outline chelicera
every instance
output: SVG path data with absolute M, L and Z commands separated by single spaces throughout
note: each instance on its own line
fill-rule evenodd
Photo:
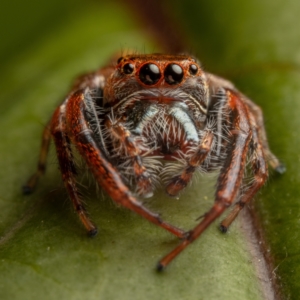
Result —
M 202 70 L 197 60 L 187 55 L 172 55 L 153 54 L 149 55 L 126 55 L 113 64 L 81 77 L 74 84 L 71 91 L 62 104 L 58 106 L 43 134 L 42 144 L 37 171 L 29 180 L 24 188 L 24 193 L 30 193 L 35 187 L 38 180 L 44 172 L 50 139 L 54 140 L 61 173 L 66 188 L 82 223 L 90 235 L 95 235 L 98 231 L 86 213 L 76 182 L 77 171 L 74 162 L 71 145 L 73 144 L 88 166 L 98 183 L 114 201 L 133 211 L 182 239 L 176 248 L 159 261 L 158 269 L 162 270 L 183 250 L 198 237 L 217 218 L 230 206 L 234 205 L 230 213 L 221 223 L 220 229 L 225 232 L 241 210 L 253 197 L 265 182 L 268 176 L 268 164 L 279 173 L 284 173 L 284 167 L 269 149 L 260 108 L 235 88 L 232 83 Z M 157 185 L 163 184 L 168 195 L 177 196 L 190 182 L 195 172 L 211 172 L 216 170 L 220 172 L 217 183 L 214 204 L 193 229 L 186 232 L 166 222 L 142 205 L 138 198 L 151 197 Z M 251 180 L 244 175 L 250 168 Z

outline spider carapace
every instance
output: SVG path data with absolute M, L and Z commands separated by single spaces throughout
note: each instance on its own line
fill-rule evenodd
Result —
M 115 63 L 80 77 L 75 82 L 70 93 L 57 108 L 43 134 L 41 151 L 37 170 L 24 187 L 24 193 L 30 193 L 34 188 L 39 178 L 44 172 L 50 139 L 53 138 L 60 168 L 65 186 L 82 223 L 90 235 L 96 235 L 97 229 L 87 215 L 76 185 L 76 177 L 77 173 L 72 152 L 72 143 L 88 166 L 98 183 L 114 201 L 135 212 L 157 225 L 167 230 L 181 239 L 179 245 L 158 262 L 158 270 L 164 269 L 180 252 L 201 235 L 204 230 L 232 204 L 232 211 L 221 223 L 220 229 L 225 232 L 245 204 L 249 202 L 263 185 L 268 177 L 268 164 L 280 173 L 284 173 L 284 167 L 269 149 L 266 136 L 261 109 L 226 80 L 203 71 L 195 58 L 185 55 L 144 54 L 146 55 L 127 55 L 118 59 Z M 183 190 L 191 180 L 195 172 L 209 172 L 220 171 L 217 183 L 214 203 L 195 228 L 186 232 L 166 222 L 142 205 L 137 198 L 150 197 L 157 186 L 163 184 L 168 195 L 175 196 Z M 246 169 L 250 169 L 252 179 L 246 182 L 245 175 Z

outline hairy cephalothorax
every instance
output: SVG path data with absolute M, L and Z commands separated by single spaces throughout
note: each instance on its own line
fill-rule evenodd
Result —
M 113 64 L 78 78 L 73 86 L 70 94 L 56 110 L 44 132 L 37 172 L 29 180 L 24 188 L 24 193 L 30 193 L 45 170 L 46 158 L 51 136 L 54 140 L 61 172 L 67 190 L 81 221 L 90 235 L 95 235 L 98 231 L 87 215 L 76 184 L 76 170 L 71 145 L 74 146 L 90 169 L 98 183 L 114 201 L 134 211 L 155 224 L 167 230 L 182 239 L 179 245 L 159 262 L 158 269 L 162 270 L 187 246 L 200 236 L 203 231 L 233 203 L 233 209 L 219 227 L 225 232 L 246 203 L 250 201 L 265 182 L 268 176 L 268 164 L 281 174 L 286 170 L 269 149 L 260 108 L 236 89 L 230 82 L 202 70 L 197 60 L 187 55 L 173 55 L 149 54 L 147 55 L 126 55 Z M 177 196 L 190 182 L 195 172 L 211 172 L 216 170 L 220 172 L 217 183 L 214 204 L 194 229 L 186 232 L 166 222 L 143 206 L 137 199 L 151 197 L 157 187 L 164 187 L 168 195 Z

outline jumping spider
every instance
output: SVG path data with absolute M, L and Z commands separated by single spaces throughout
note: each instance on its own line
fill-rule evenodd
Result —
M 204 230 L 231 205 L 235 203 L 231 212 L 221 224 L 221 229 L 224 233 L 241 210 L 253 197 L 265 182 L 268 176 L 267 161 L 271 167 L 280 173 L 284 173 L 284 167 L 269 149 L 266 136 L 261 109 L 239 91 L 228 81 L 203 71 L 196 59 L 186 55 L 172 55 L 150 54 L 148 55 L 129 55 L 119 58 L 117 62 L 81 77 L 75 82 L 70 93 L 63 102 L 55 111 L 43 134 L 41 150 L 37 170 L 24 187 L 24 193 L 30 193 L 35 187 L 38 180 L 45 171 L 46 158 L 51 137 L 54 139 L 61 173 L 66 188 L 82 223 L 90 235 L 95 235 L 98 231 L 87 215 L 76 185 L 76 169 L 73 159 L 71 144 L 76 148 L 90 169 L 98 183 L 114 201 L 130 209 L 182 239 L 179 245 L 159 262 L 158 270 L 165 268 L 180 252 L 201 235 Z M 157 183 L 164 177 L 168 196 L 175 196 L 186 187 L 195 172 L 210 172 L 217 170 L 221 171 L 216 184 L 215 203 L 193 230 L 186 232 L 166 222 L 143 206 L 136 198 L 152 196 Z M 246 182 L 245 177 L 246 169 L 250 169 L 252 178 Z

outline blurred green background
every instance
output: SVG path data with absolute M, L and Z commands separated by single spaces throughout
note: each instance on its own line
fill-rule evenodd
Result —
M 132 213 L 116 207 L 101 193 L 94 193 L 93 184 L 85 191 L 89 212 L 101 231 L 95 239 L 87 239 L 69 202 L 58 173 L 54 150 L 50 155 L 48 172 L 35 193 L 29 197 L 22 196 L 20 187 L 35 168 L 42 130 L 54 109 L 68 91 L 71 81 L 77 74 L 94 69 L 106 62 L 112 54 L 127 48 L 142 52 L 157 52 L 168 48 L 169 39 L 157 41 L 151 33 L 157 24 L 152 24 L 127 1 L 50 1 L 13 1 L 0 3 L 1 18 L 0 25 L 1 46 L 0 51 L 1 72 L 0 113 L 1 132 L 0 137 L 0 299 L 77 299 L 81 298 L 90 299 L 264 299 L 266 294 L 287 299 L 297 299 L 299 291 L 299 185 L 299 69 L 300 50 L 299 27 L 300 4 L 296 1 L 271 0 L 227 1 L 159 1 L 152 1 L 154 9 L 163 9 L 172 19 L 166 19 L 166 28 L 171 28 L 186 49 L 199 57 L 205 69 L 229 78 L 245 93 L 263 108 L 271 148 L 286 163 L 288 171 L 283 177 L 272 174 L 265 188 L 256 198 L 255 210 L 265 241 L 270 260 L 271 274 L 277 279 L 277 289 L 268 294 L 264 282 L 270 281 L 269 275 L 258 274 L 257 269 L 262 268 L 258 258 L 251 253 L 252 244 L 258 241 L 246 239 L 240 217 L 227 235 L 219 234 L 215 224 L 192 246 L 176 260 L 164 274 L 155 274 L 154 267 L 158 259 L 179 243 L 168 234 Z M 195 184 L 177 201 L 159 193 L 153 202 L 146 204 L 163 215 L 166 219 L 185 228 L 190 228 L 196 224 L 195 220 L 212 205 L 214 178 L 201 178 L 200 183 Z

